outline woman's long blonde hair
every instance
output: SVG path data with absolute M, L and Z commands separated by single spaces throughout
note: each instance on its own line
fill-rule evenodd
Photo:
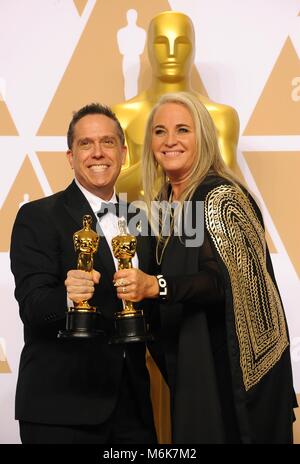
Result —
M 153 120 L 158 108 L 167 103 L 174 103 L 183 105 L 188 109 L 194 121 L 196 137 L 196 147 L 195 162 L 191 171 L 188 184 L 182 193 L 179 199 L 181 204 L 190 199 L 198 186 L 202 182 L 209 172 L 216 174 L 238 185 L 239 181 L 235 175 L 226 165 L 220 153 L 215 125 L 209 113 L 203 104 L 192 93 L 184 92 L 166 94 L 162 96 L 152 110 L 149 116 L 146 127 L 142 160 L 143 184 L 145 199 L 149 212 L 151 208 L 150 205 L 152 200 L 156 199 L 161 200 L 167 200 L 169 187 L 166 175 L 158 164 L 153 154 L 152 147 Z

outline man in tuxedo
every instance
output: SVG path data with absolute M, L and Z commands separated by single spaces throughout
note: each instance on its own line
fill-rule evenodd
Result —
M 89 104 L 74 114 L 68 130 L 68 147 L 67 156 L 76 178 L 65 190 L 48 197 L 25 204 L 18 212 L 13 229 L 11 244 L 11 266 L 16 282 L 15 296 L 19 304 L 20 316 L 24 325 L 24 347 L 21 355 L 16 395 L 16 417 L 19 421 L 22 443 L 95 443 L 99 444 L 130 443 L 156 443 L 150 395 L 149 377 L 145 362 L 145 343 L 108 344 L 114 328 L 113 315 L 123 307 L 112 281 L 117 266 L 111 248 L 111 238 L 118 234 L 117 218 L 111 211 L 99 218 L 96 211 L 103 210 L 104 202 L 117 203 L 114 186 L 126 156 L 123 131 L 116 116 L 108 107 L 97 104 Z M 66 304 L 92 298 L 91 303 L 100 308 L 99 326 L 106 334 L 95 338 L 67 340 L 57 338 L 58 331 L 66 329 Z M 73 246 L 72 235 L 82 227 L 82 217 L 87 214 L 93 217 L 92 229 L 102 232 L 98 251 L 94 256 L 94 271 L 90 273 L 76 269 L 77 257 Z M 132 264 L 146 271 L 152 266 L 152 254 L 148 237 L 137 236 L 137 254 Z M 122 287 L 126 293 L 126 281 Z

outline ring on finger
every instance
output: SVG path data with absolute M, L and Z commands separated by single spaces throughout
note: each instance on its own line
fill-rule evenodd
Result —
M 122 291 L 122 293 L 126 293 L 126 287 L 123 286 Z

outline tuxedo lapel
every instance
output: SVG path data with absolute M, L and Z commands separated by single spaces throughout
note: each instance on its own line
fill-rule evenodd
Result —
M 148 267 L 148 251 L 147 242 L 146 244 L 147 237 L 144 237 L 140 235 L 136 236 L 137 241 L 137 245 L 136 252 L 138 257 L 139 263 L 139 268 L 144 271 L 149 268 Z
M 137 231 L 140 232 L 136 237 L 137 243 L 136 252 L 138 257 L 139 263 L 139 268 L 144 271 L 148 269 L 149 261 L 149 248 L 148 237 L 141 234 L 142 231 Z M 132 213 L 128 212 L 128 216 L 127 217 L 128 223 L 133 219 L 136 214 L 140 214 L 140 209 L 136 212 Z M 134 222 L 135 230 L 130 232 L 135 234 L 137 233 L 136 220 L 132 222 Z M 147 224 L 148 225 L 147 221 L 139 221 L 141 226 L 145 224 Z
M 74 180 L 70 185 L 65 191 L 65 207 L 67 211 L 77 223 L 80 229 L 83 227 L 83 216 L 87 214 L 91 215 L 92 219 L 92 227 L 94 231 L 96 228 L 96 218 L 88 202 L 83 194 L 77 186 Z
M 100 240 L 98 252 L 98 256 L 100 260 L 103 264 L 108 274 L 109 279 L 111 282 L 113 276 L 116 271 L 111 251 L 106 239 L 103 233 L 100 225 L 98 223 L 97 228 L 97 233 L 101 235 Z

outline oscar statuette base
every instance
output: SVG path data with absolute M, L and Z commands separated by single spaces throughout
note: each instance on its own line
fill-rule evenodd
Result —
M 118 317 L 118 315 L 115 319 L 115 334 L 111 338 L 109 342 L 110 344 L 114 344 L 136 342 L 143 342 L 153 340 L 153 336 L 148 333 L 145 321 L 144 315 L 142 313 L 140 314 L 129 315 Z
M 98 336 L 103 335 L 103 331 L 96 329 L 96 320 L 100 313 L 93 311 L 79 311 L 74 310 L 72 311 L 67 311 L 66 322 L 66 330 L 60 330 L 57 336 L 61 339 L 88 338 L 93 338 Z

